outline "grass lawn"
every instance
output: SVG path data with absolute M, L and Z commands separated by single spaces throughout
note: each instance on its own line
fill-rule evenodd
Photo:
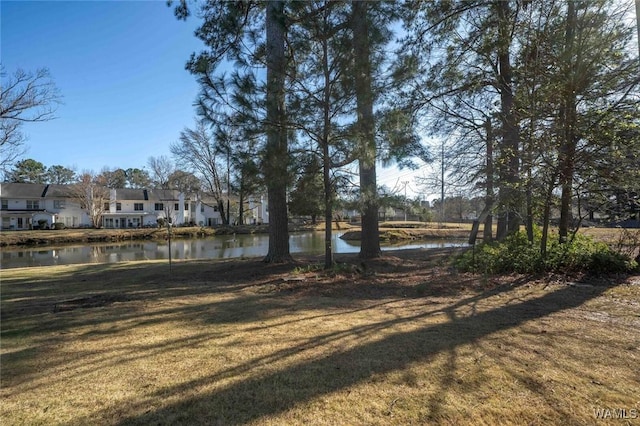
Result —
M 379 425 L 398 424 L 493 425 L 498 424 L 561 425 L 604 424 L 598 417 L 627 417 L 612 424 L 640 423 L 640 277 L 486 276 L 457 273 L 448 266 L 452 249 L 387 252 L 383 258 L 362 265 L 354 256 L 339 256 L 340 264 L 330 274 L 311 266 L 321 258 L 299 257 L 298 265 L 266 265 L 255 259 L 223 261 L 187 261 L 174 263 L 172 274 L 162 261 L 1 270 L 1 348 L 0 419 L 3 425 L 255 424 L 264 425 Z

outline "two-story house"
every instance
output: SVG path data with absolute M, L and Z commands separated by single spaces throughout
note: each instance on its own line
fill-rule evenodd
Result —
M 220 223 L 220 214 L 214 209 L 206 208 L 198 196 L 188 196 L 176 190 L 152 189 L 110 189 L 109 202 L 105 202 L 103 218 L 103 227 L 108 228 L 132 228 L 156 226 L 159 219 L 168 220 L 174 225 L 210 225 Z
M 101 209 L 101 225 L 106 228 L 134 228 L 157 225 L 159 219 L 171 219 L 171 223 L 177 226 L 188 224 L 204 226 L 210 226 L 222 223 L 220 214 L 215 207 L 203 202 L 199 195 L 187 196 L 175 190 L 118 188 L 109 190 L 109 194 Z M 57 185 L 14 183 L 0 183 L 0 197 L 2 209 L 0 214 L 2 229 L 11 229 L 18 230 L 27 229 L 50 228 L 55 223 L 61 223 L 68 227 L 90 227 L 92 221 L 86 208 L 74 194 L 73 185 Z
M 102 217 L 102 226 L 106 228 L 137 228 L 145 226 L 155 226 L 158 218 L 152 208 L 148 190 L 122 188 L 124 189 L 111 189 L 109 192 L 109 201 L 105 201 Z
M 87 213 L 73 196 L 67 185 L 13 183 L 0 183 L 1 223 L 2 229 L 13 229 L 17 230 L 28 229 L 48 228 L 58 221 L 68 227 L 90 226 L 91 222 Z

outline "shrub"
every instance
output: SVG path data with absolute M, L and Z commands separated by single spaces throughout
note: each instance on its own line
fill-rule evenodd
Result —
M 572 241 L 565 243 L 559 243 L 557 237 L 550 236 L 546 254 L 543 258 L 540 248 L 541 235 L 537 230 L 534 234 L 534 243 L 529 243 L 525 232 L 520 232 L 510 235 L 502 241 L 488 244 L 481 244 L 472 251 L 467 251 L 456 260 L 456 266 L 463 271 L 475 271 L 490 274 L 507 273 L 511 272 L 524 273 L 549 272 L 553 271 L 572 272 L 582 271 L 597 274 L 613 273 L 630 271 L 638 267 L 637 263 L 624 254 L 617 252 L 604 243 L 595 241 L 589 237 L 578 234 Z
M 66 227 L 64 223 L 60 222 L 55 222 L 53 225 L 53 229 L 58 230 L 66 229 Z
M 626 272 L 634 270 L 638 268 L 638 264 L 635 260 L 631 260 L 621 253 L 610 250 L 598 251 L 593 254 L 589 260 L 588 269 L 591 273 L 599 275 L 600 274 L 619 272 Z

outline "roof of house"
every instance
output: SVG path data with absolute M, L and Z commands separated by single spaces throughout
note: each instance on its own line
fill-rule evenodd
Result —
M 52 184 L 48 186 L 46 192 L 45 197 L 74 197 L 73 190 L 73 185 L 64 185 Z
M 0 197 L 5 198 L 42 198 L 45 194 L 48 185 L 44 184 L 18 183 L 0 183 Z
M 147 190 L 141 189 L 122 188 L 118 188 L 114 190 L 116 194 L 115 199 L 118 200 L 139 200 L 141 201 L 149 199 L 147 192 Z
M 179 198 L 179 191 L 175 190 L 158 189 L 148 190 L 149 200 L 170 201 L 177 201 Z
M 41 184 L 23 183 L 0 183 L 0 197 L 5 198 L 32 199 L 39 198 L 63 198 L 74 197 L 74 185 Z M 176 190 L 160 189 L 147 189 L 118 188 L 110 190 L 115 192 L 115 199 L 118 201 L 126 200 L 137 201 L 178 201 L 180 196 L 180 191 Z M 195 201 L 199 200 L 209 205 L 217 205 L 217 199 L 210 194 L 204 193 L 199 195 L 193 194 L 185 194 L 184 201 Z M 232 195 L 232 199 L 237 198 Z

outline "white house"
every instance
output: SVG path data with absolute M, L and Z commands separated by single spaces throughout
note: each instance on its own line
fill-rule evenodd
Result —
M 109 190 L 109 200 L 104 202 L 102 220 L 102 226 L 106 228 L 135 228 L 147 226 L 157 226 L 159 219 L 170 218 L 172 223 L 177 226 L 188 224 L 210 226 L 222 223 L 220 214 L 215 207 L 206 203 L 197 195 L 189 197 L 175 190 L 118 188 Z M 55 223 L 62 223 L 67 227 L 90 227 L 92 222 L 89 215 L 71 191 L 71 186 L 64 185 L 31 184 L 21 183 L 0 183 L 1 217 L 1 229 L 37 229 L 41 225 L 48 229 Z
M 176 190 L 150 189 L 111 189 L 110 194 L 110 200 L 107 207 L 105 202 L 105 213 L 103 217 L 103 226 L 107 228 L 132 228 L 151 226 L 156 226 L 159 219 L 169 219 L 174 226 L 187 225 L 211 226 L 221 223 L 221 217 L 217 209 L 206 206 L 197 195 L 190 197 Z
M 251 197 L 249 198 L 247 219 L 251 221 L 253 225 L 254 224 L 264 224 L 269 222 L 268 206 L 264 196 L 258 197 Z
M 49 228 L 58 221 L 68 227 L 75 227 L 90 226 L 91 222 L 90 217 L 77 200 L 72 196 L 68 186 L 63 185 L 43 184 L 9 183 L 0 183 L 1 219 L 1 229 L 13 229 L 17 230 L 26 229 Z

